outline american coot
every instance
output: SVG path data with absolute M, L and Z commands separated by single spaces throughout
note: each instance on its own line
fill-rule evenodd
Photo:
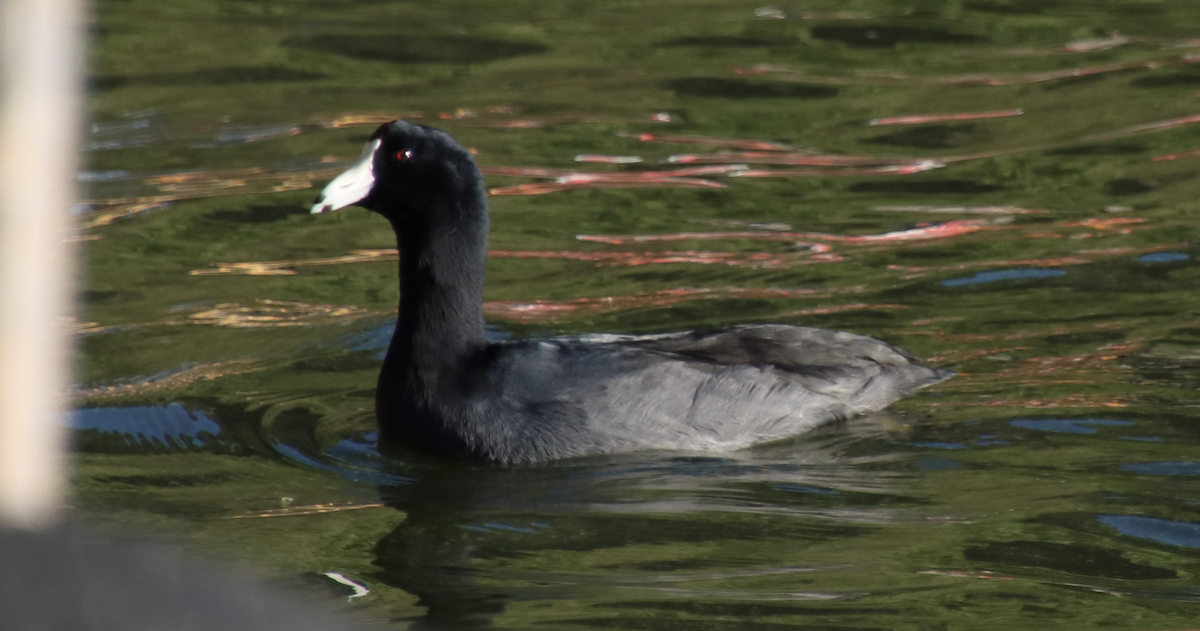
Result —
M 390 220 L 399 244 L 401 297 L 398 322 L 377 383 L 376 408 L 381 438 L 423 451 L 458 458 L 511 463 L 650 449 L 728 451 L 801 433 L 831 420 L 880 409 L 917 388 L 947 378 L 952 372 L 928 368 L 907 352 L 871 338 L 848 333 L 786 325 L 743 325 L 724 329 L 643 336 L 603 335 L 501 341 L 486 339 L 482 303 L 489 219 L 484 182 L 469 153 L 444 131 L 399 120 L 375 130 L 357 163 L 327 185 L 311 210 L 320 214 L 357 204 Z

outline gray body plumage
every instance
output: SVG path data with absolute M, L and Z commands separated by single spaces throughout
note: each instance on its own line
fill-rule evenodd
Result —
M 790 437 L 830 421 L 881 409 L 915 389 L 944 379 L 951 373 L 928 368 L 904 351 L 874 339 L 845 332 L 784 325 L 745 325 L 718 331 L 646 336 L 600 335 L 493 343 L 479 354 L 487 358 L 466 374 L 479 375 L 442 392 L 433 408 L 410 409 L 400 414 L 414 420 L 429 415 L 452 433 L 466 456 L 502 462 L 535 462 L 557 458 L 652 449 L 723 452 Z M 442 434 L 432 447 L 450 437 Z

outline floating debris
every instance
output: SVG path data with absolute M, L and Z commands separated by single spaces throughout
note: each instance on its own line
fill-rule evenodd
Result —
M 755 17 L 766 19 L 786 19 L 788 16 L 783 10 L 777 7 L 761 7 L 754 10 Z
M 85 388 L 74 389 L 71 394 L 76 401 L 89 399 L 114 398 L 129 396 L 140 396 L 150 393 L 178 390 L 199 381 L 209 381 L 226 376 L 256 372 L 267 368 L 267 364 L 250 360 L 233 360 L 199 365 L 132 383 Z
M 372 314 L 367 310 L 354 306 L 327 305 L 258 299 L 258 306 L 244 307 L 235 303 L 225 303 L 208 306 L 173 310 L 174 315 L 160 321 L 102 326 L 96 323 L 78 323 L 73 328 L 73 334 L 88 335 L 160 326 L 204 325 L 238 328 L 300 327 L 353 319 Z
M 795 149 L 787 145 L 771 142 L 755 140 L 714 138 L 708 137 L 644 133 L 636 134 L 621 132 L 618 136 L 636 139 L 643 142 L 652 142 L 672 144 L 694 144 L 752 151 L 795 151 Z
M 157 140 L 157 137 L 147 136 L 143 136 L 134 138 L 121 140 L 89 141 L 84 148 L 89 151 L 117 150 L 131 148 L 147 146 Z
M 132 174 L 128 171 L 122 170 L 110 170 L 106 171 L 87 171 L 76 173 L 76 179 L 81 182 L 92 183 L 108 182 L 121 180 L 130 178 Z
M 342 574 L 335 572 L 324 572 L 323 575 L 339 583 L 352 588 L 353 593 L 347 597 L 347 602 L 351 601 L 352 599 L 368 595 L 371 592 L 369 588 L 348 578 Z M 369 505 L 362 505 L 359 507 L 365 507 Z
M 467 118 L 475 118 L 479 116 L 478 112 L 474 110 L 464 108 L 460 108 L 451 113 L 443 112 L 439 112 L 438 118 L 444 120 L 459 120 Z
M 1141 133 L 1161 131 L 1191 124 L 1200 123 L 1200 115 L 1191 115 L 1182 117 L 1175 118 L 1127 127 L 1116 131 L 1103 134 L 1098 134 L 1086 137 L 1085 140 L 1092 140 L 1116 138 L 1125 135 L 1131 135 Z
M 869 126 L 875 126 L 909 124 L 922 124 L 935 122 L 971 120 L 1020 116 L 1024 114 L 1023 109 L 1012 109 L 975 112 L 896 116 L 871 119 L 868 123 Z
M 199 182 L 226 182 L 232 179 L 240 179 L 270 172 L 264 167 L 249 167 L 251 168 L 208 171 L 187 171 L 151 176 L 142 180 L 145 184 L 153 186 L 169 186 Z
M 1114 30 L 1109 37 L 1103 38 L 1096 38 L 1072 41 L 1062 45 L 1061 50 L 1068 53 L 1075 53 L 1094 52 L 1106 50 L 1130 43 L 1131 39 L 1121 35 Z
M 121 202 L 113 204 L 97 205 L 98 209 L 82 214 L 83 220 L 79 227 L 83 230 L 111 224 L 118 219 L 145 212 L 169 207 L 172 202 L 168 200 L 158 201 L 145 201 Z
M 288 506 L 281 508 L 246 514 L 234 515 L 225 518 L 230 519 L 267 518 L 276 517 L 305 516 L 325 514 L 355 510 L 386 507 L 384 503 L 372 503 L 360 504 L 351 502 L 344 503 L 318 504 L 298 506 Z M 326 573 L 327 577 L 333 573 Z
M 578 162 L 591 163 L 616 164 L 632 164 L 644 162 L 640 156 L 621 156 L 607 155 L 585 154 L 579 154 L 574 157 L 574 161 Z
M 824 315 L 849 311 L 868 310 L 893 310 L 908 309 L 909 307 L 905 305 L 893 304 L 885 304 L 853 303 L 852 304 L 838 305 L 797 310 L 781 315 L 789 316 Z
M 528 129 L 539 128 L 547 126 L 551 122 L 544 120 L 539 120 L 528 119 L 524 120 L 517 120 L 501 121 L 487 124 L 486 126 L 513 129 Z
M 293 268 L 307 266 L 317 266 L 376 261 L 398 261 L 398 251 L 394 249 L 379 249 L 377 250 L 357 250 L 348 255 L 323 258 L 257 262 L 220 262 L 214 263 L 216 269 L 192 270 L 189 275 L 213 275 L 234 274 L 257 275 L 293 275 L 297 273 Z
M 806 264 L 841 262 L 843 257 L 829 252 L 819 244 L 813 244 L 806 252 L 778 253 L 756 252 L 670 251 L 647 252 L 563 251 L 490 251 L 489 256 L 495 258 L 526 258 L 571 260 L 595 262 L 600 266 L 637 266 L 655 264 L 715 264 L 758 269 L 783 269 Z
M 788 19 L 793 17 L 804 20 L 868 20 L 872 18 L 872 14 L 864 11 L 840 11 L 824 12 L 802 11 L 792 15 L 777 7 L 761 7 L 754 10 L 755 17 L 762 19 Z
M 1181 40 L 1163 46 L 1163 49 L 1167 50 L 1200 47 L 1200 38 L 1193 38 L 1195 39 Z
M 241 131 L 226 131 L 218 133 L 215 141 L 205 142 L 191 142 L 191 148 L 217 148 L 252 143 L 269 139 L 299 135 L 304 131 L 300 126 L 286 126 L 254 129 Z
M 237 328 L 292 327 L 308 326 L 333 320 L 342 320 L 364 316 L 370 314 L 367 310 L 354 306 L 329 305 L 259 299 L 256 306 L 246 307 L 233 303 L 220 304 L 187 314 L 185 321 L 168 320 L 163 324 L 198 324 Z
M 1132 398 L 1114 398 L 1110 395 L 1095 395 L 1089 396 L 1075 395 L 1049 399 L 1029 398 L 999 399 L 988 401 L 941 403 L 937 402 L 926 403 L 931 407 L 972 407 L 977 406 L 1040 409 L 1069 408 L 1120 408 L 1127 407 L 1133 403 Z M 1042 385 L 1046 382 L 1033 382 L 1026 385 Z M 969 379 L 969 377 L 960 373 L 960 378 Z M 1052 381 L 1048 383 L 1057 384 L 1061 381 Z
M 400 111 L 398 112 L 377 112 L 353 114 L 345 114 L 328 121 L 318 121 L 323 126 L 329 128 L 338 128 L 351 126 L 368 125 L 375 126 L 391 122 L 395 120 L 424 118 L 424 113 L 419 111 Z
M 702 223 L 710 225 L 728 227 L 743 227 L 761 230 L 780 231 L 790 231 L 793 229 L 791 225 L 779 222 L 761 222 L 738 220 L 706 219 L 689 219 L 689 222 Z
M 1146 218 L 1126 217 L 1111 217 L 1109 218 L 1090 218 L 1078 221 L 1064 223 L 1063 226 L 1074 227 L 1082 226 L 1098 230 L 1112 230 L 1119 226 L 1143 224 L 1147 222 Z
M 157 190 L 160 194 L 134 197 L 86 200 L 86 205 L 93 210 L 80 213 L 83 228 L 90 228 L 109 224 L 116 219 L 148 210 L 165 207 L 175 201 L 224 195 L 280 192 L 311 188 L 315 181 L 331 179 L 343 170 L 339 165 L 331 168 L 313 168 L 298 170 L 277 170 L 264 167 L 208 171 L 193 171 L 155 175 L 143 178 L 142 183 Z M 336 158 L 323 158 L 317 165 L 338 164 Z M 310 161 L 304 165 L 314 165 Z
M 149 118 L 138 118 L 140 119 L 124 122 L 94 122 L 91 126 L 91 131 L 93 135 L 109 135 L 142 130 L 147 129 L 151 126 L 151 122 Z

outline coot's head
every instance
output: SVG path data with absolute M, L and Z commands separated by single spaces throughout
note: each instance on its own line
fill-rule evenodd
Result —
M 358 161 L 324 188 L 311 209 L 312 214 L 331 212 L 354 204 L 382 214 L 395 223 L 405 224 L 422 214 L 482 201 L 483 197 L 482 179 L 469 152 L 462 147 L 448 134 L 440 130 L 406 121 L 398 120 L 380 126 L 368 140 Z

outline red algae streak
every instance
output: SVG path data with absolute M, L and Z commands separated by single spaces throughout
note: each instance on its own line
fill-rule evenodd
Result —
M 1155 132 L 1191 124 L 1200 123 L 1200 115 L 1191 115 L 1127 127 L 1108 133 L 1086 136 L 1082 140 L 1087 141 L 1107 139 L 1142 133 Z
M 874 166 L 915 164 L 931 162 L 930 158 L 922 158 L 829 154 L 808 152 L 722 151 L 724 152 L 701 154 L 678 154 L 668 157 L 668 162 L 687 164 L 723 164 L 738 163 L 792 165 L 797 166 Z
M 844 259 L 840 255 L 829 252 L 829 246 L 821 244 L 809 244 L 807 251 L 782 253 L 758 252 L 680 251 L 638 252 L 609 252 L 522 250 L 489 250 L 488 258 L 550 259 L 594 262 L 601 266 L 635 266 L 655 264 L 713 264 L 762 269 L 782 269 L 805 264 L 839 262 Z M 342 256 L 308 259 L 250 262 L 214 262 L 214 268 L 190 271 L 190 275 L 296 275 L 295 268 L 304 267 L 398 260 L 398 251 L 394 249 L 358 250 Z
M 567 174 L 557 179 L 562 183 L 593 181 L 603 182 L 648 181 L 650 182 L 673 178 L 732 173 L 744 169 L 742 165 L 714 165 L 659 171 L 595 172 L 579 172 Z
M 855 287 L 831 290 L 763 288 L 730 288 L 674 289 L 640 293 L 626 296 L 611 296 L 596 298 L 582 298 L 559 301 L 494 301 L 485 303 L 484 310 L 488 317 L 519 322 L 538 322 L 549 321 L 580 313 L 603 313 L 642 308 L 663 307 L 685 301 L 704 299 L 762 298 L 769 299 L 794 298 L 823 298 L 835 293 L 861 291 L 861 287 Z M 844 309 L 830 306 L 831 311 L 809 310 L 813 313 L 833 312 Z
M 725 188 L 727 184 L 697 178 L 693 176 L 730 173 L 743 169 L 745 165 L 713 165 L 661 171 L 633 171 L 585 172 L 556 169 L 543 169 L 535 167 L 487 167 L 485 173 L 489 174 L 546 178 L 553 178 L 553 182 L 524 184 L 490 189 L 489 193 L 496 196 L 513 195 L 536 195 L 585 188 L 641 188 L 660 187 L 683 188 Z
M 1027 331 L 1011 333 L 985 334 L 956 334 L 939 331 L 923 332 L 915 332 L 912 334 L 929 335 L 938 340 L 957 343 L 965 343 L 1018 340 L 1041 338 L 1050 336 L 1071 334 L 1096 331 L 1117 330 L 1125 328 L 1123 324 L 1111 322 L 1103 322 L 1094 324 L 1082 325 L 1070 327 L 1060 326 L 1041 331 Z
M 491 258 L 517 258 L 570 260 L 594 262 L 601 266 L 636 266 L 656 264 L 713 264 L 760 269 L 784 269 L 800 265 L 839 262 L 844 259 L 839 255 L 830 253 L 777 253 L 755 252 L 748 253 L 700 251 L 628 252 L 535 251 L 494 250 L 488 253 Z
M 727 188 L 726 184 L 707 180 L 691 178 L 623 179 L 589 179 L 561 182 L 534 183 L 489 189 L 489 194 L 496 196 L 538 195 L 580 189 L 621 188 Z
M 797 310 L 782 315 L 785 316 L 795 316 L 822 315 L 849 311 L 872 310 L 888 310 L 909 309 L 907 305 L 888 304 L 850 303 L 852 304 L 837 305 Z
M 484 175 L 493 175 L 555 179 L 559 183 L 565 183 L 591 181 L 653 181 L 664 178 L 687 177 L 701 175 L 721 174 L 735 171 L 745 168 L 740 165 L 721 164 L 721 165 L 652 171 L 623 171 L 589 172 L 565 169 L 513 166 L 484 166 L 479 168 Z
M 577 240 L 604 243 L 616 245 L 630 243 L 694 240 L 760 240 L 792 242 L 810 240 L 854 243 L 898 242 L 945 238 L 979 231 L 992 222 L 985 219 L 960 219 L 903 230 L 871 235 L 840 235 L 806 232 L 783 232 L 735 231 L 713 232 L 686 232 L 655 235 L 577 235 Z
M 1011 206 L 979 206 L 975 207 L 953 206 L 889 206 L 873 206 L 868 209 L 874 211 L 955 214 L 1000 215 L 1045 214 L 1049 211 L 1038 209 L 1029 209 Z
M 506 166 L 479 166 L 479 171 L 485 175 L 493 175 L 517 177 L 521 177 L 544 178 L 553 179 L 578 172 L 573 170 L 542 167 Z
M 906 175 L 924 172 L 945 167 L 942 163 L 930 160 L 915 164 L 901 165 L 891 165 L 871 167 L 831 169 L 749 169 L 729 173 L 730 177 L 855 177 L 885 175 Z
M 550 122 L 539 120 L 526 119 L 524 120 L 517 120 L 499 121 L 485 124 L 485 126 L 507 129 L 531 129 L 545 127 Z
M 928 407 L 970 407 L 977 406 L 1036 409 L 1071 408 L 1124 408 L 1133 404 L 1133 397 L 1126 399 L 1115 399 L 1110 396 L 1102 395 L 1085 396 L 1081 395 L 1074 395 L 1047 399 L 1030 399 L 1022 398 L 953 402 L 927 402 Z M 956 380 L 963 382 L 969 381 L 973 376 L 965 373 L 957 373 Z M 1026 385 L 1046 385 L 1045 381 Z
M 1115 217 L 1111 218 L 1091 218 L 1079 221 L 1063 223 L 1064 226 L 1075 227 L 1086 227 L 1098 230 L 1114 230 L 1117 226 L 1142 224 L 1147 222 L 1146 218 L 1126 217 Z

